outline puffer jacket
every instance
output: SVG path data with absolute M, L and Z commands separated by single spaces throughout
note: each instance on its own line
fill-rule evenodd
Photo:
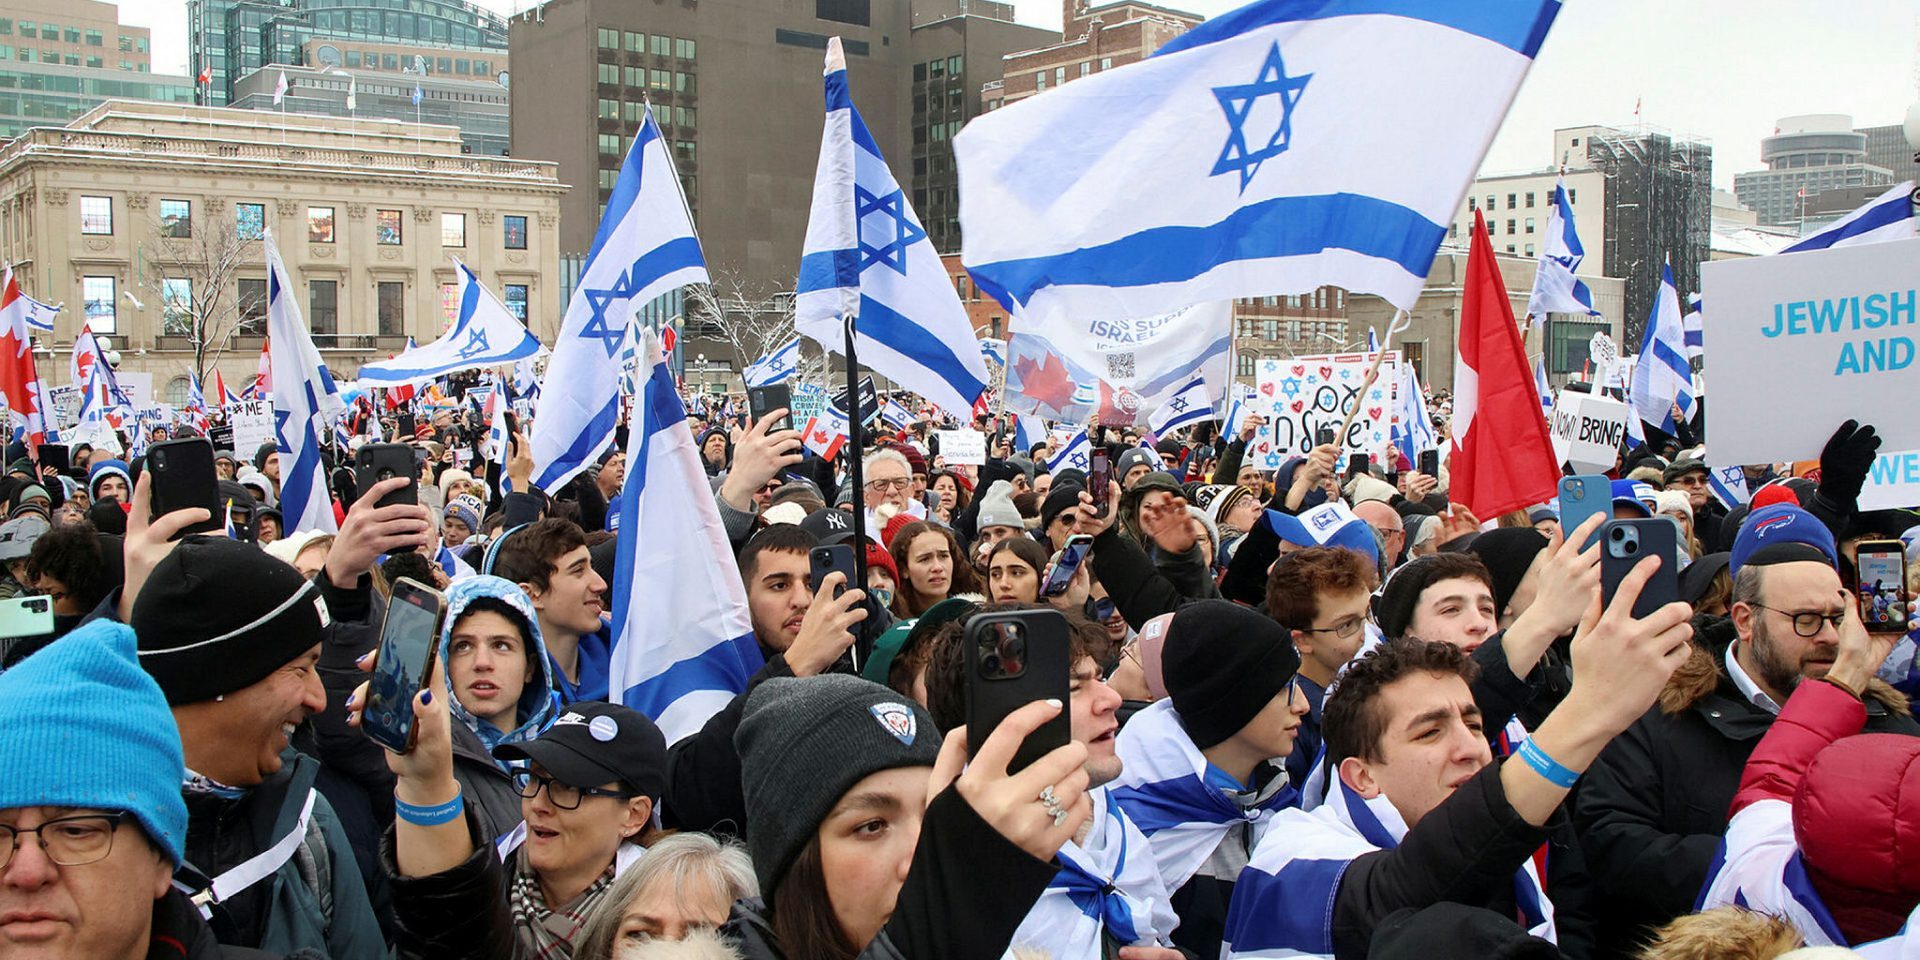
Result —
M 457 581 L 447 591 L 447 608 L 440 634 L 438 656 L 442 664 L 450 662 L 452 634 L 474 602 L 483 598 L 500 601 L 516 612 L 523 634 L 529 638 L 528 660 L 530 667 L 518 704 L 518 724 L 504 733 L 487 721 L 475 717 L 461 701 L 459 692 L 451 689 L 452 678 L 442 670 L 448 689 L 449 712 L 452 718 L 454 773 L 469 807 L 475 808 L 482 834 L 491 839 L 509 832 L 521 821 L 520 799 L 511 782 L 512 764 L 492 758 L 491 751 L 502 744 L 532 740 L 551 725 L 556 714 L 549 659 L 535 611 L 525 593 L 516 584 L 496 576 L 480 575 Z
M 275 960 L 278 955 L 248 948 L 221 944 L 184 893 L 174 888 L 154 902 L 148 952 L 144 955 L 150 960 Z M 287 955 L 283 960 L 326 960 L 322 952 L 302 949 Z

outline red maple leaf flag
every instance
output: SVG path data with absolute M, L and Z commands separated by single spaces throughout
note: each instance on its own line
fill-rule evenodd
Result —
M 1063 410 L 1071 404 L 1075 387 L 1065 366 L 1057 356 L 1049 353 L 1042 363 L 1037 364 L 1027 357 L 1020 357 L 1015 362 L 1015 371 L 1020 382 L 1019 393 L 1055 411 Z
M 1455 368 L 1450 498 L 1485 520 L 1553 498 L 1559 472 L 1530 367 L 1481 212 L 1476 210 L 1467 270 Z
M 15 426 L 22 428 L 30 450 L 45 442 L 46 432 L 43 411 L 39 402 L 41 391 L 33 358 L 27 320 L 29 305 L 19 289 L 17 280 L 9 269 L 5 275 L 4 288 L 0 290 L 0 402 L 12 413 Z

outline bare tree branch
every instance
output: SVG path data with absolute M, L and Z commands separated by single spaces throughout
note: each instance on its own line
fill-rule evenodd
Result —
M 233 213 L 205 203 L 202 214 L 183 220 L 163 215 L 154 219 L 155 250 L 146 260 L 140 283 L 159 291 L 163 336 L 185 338 L 192 351 L 191 371 L 196 381 L 202 383 L 230 346 L 235 335 L 259 333 L 264 324 L 265 308 L 262 295 L 251 295 L 242 300 L 239 274 L 243 269 L 258 267 L 261 259 L 257 226 L 237 223 Z

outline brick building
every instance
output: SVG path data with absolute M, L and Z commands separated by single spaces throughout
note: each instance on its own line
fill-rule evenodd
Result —
M 1063 29 L 1061 42 L 1008 55 L 1002 62 L 1002 80 L 984 86 L 981 93 L 989 110 L 1036 94 L 1078 78 L 1145 59 L 1170 40 L 1204 21 L 1200 15 L 1130 0 L 1089 8 L 1085 0 L 1063 0 Z

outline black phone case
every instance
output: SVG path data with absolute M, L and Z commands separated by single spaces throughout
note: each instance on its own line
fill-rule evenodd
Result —
M 751 416 L 756 423 L 764 418 L 770 411 L 781 408 L 792 410 L 791 389 L 785 383 L 760 387 L 752 387 L 748 389 L 749 410 Z
M 964 640 L 967 659 L 967 724 L 970 753 L 975 754 L 1009 714 L 1035 700 L 1057 699 L 1064 705 L 1060 713 L 1026 737 L 1008 767 L 1009 774 L 1023 769 L 1051 751 L 1071 741 L 1070 710 L 1065 708 L 1070 698 L 1071 674 L 1069 624 L 1059 611 L 1048 609 L 977 614 L 969 621 Z M 1016 621 L 1026 627 L 1026 662 L 1024 672 L 1017 677 L 989 680 L 983 676 L 980 644 L 991 625 Z
M 397 504 L 410 505 L 418 503 L 418 475 L 413 448 L 404 444 L 369 444 L 356 452 L 354 464 L 356 488 L 359 496 L 363 496 L 380 478 L 381 473 L 387 471 L 409 478 L 408 485 L 377 500 L 376 508 Z
M 174 539 L 198 533 L 220 532 L 225 529 L 224 505 L 220 501 L 212 446 L 206 439 L 196 437 L 165 441 L 153 445 L 147 455 L 146 468 L 150 475 L 150 516 L 154 518 L 182 509 L 200 507 L 209 510 L 209 519 L 185 527 Z
M 848 587 L 859 587 L 856 577 L 855 557 L 851 545 L 843 543 L 814 547 L 809 551 L 810 589 L 817 590 L 826 574 L 837 571 L 845 576 L 845 584 L 835 593 L 836 597 Z
M 1644 586 L 1631 611 L 1636 619 L 1645 617 L 1667 604 L 1678 600 L 1678 529 L 1670 520 L 1663 518 L 1613 520 L 1603 524 L 1600 532 L 1602 592 L 1603 606 L 1611 603 L 1621 582 L 1640 561 L 1650 555 L 1658 556 L 1662 563 Z M 1639 533 L 1638 550 L 1630 556 L 1617 556 L 1613 534 L 1616 529 L 1630 527 Z
M 1418 471 L 1428 476 L 1438 478 L 1438 463 L 1439 459 L 1437 450 L 1427 450 L 1419 453 Z

